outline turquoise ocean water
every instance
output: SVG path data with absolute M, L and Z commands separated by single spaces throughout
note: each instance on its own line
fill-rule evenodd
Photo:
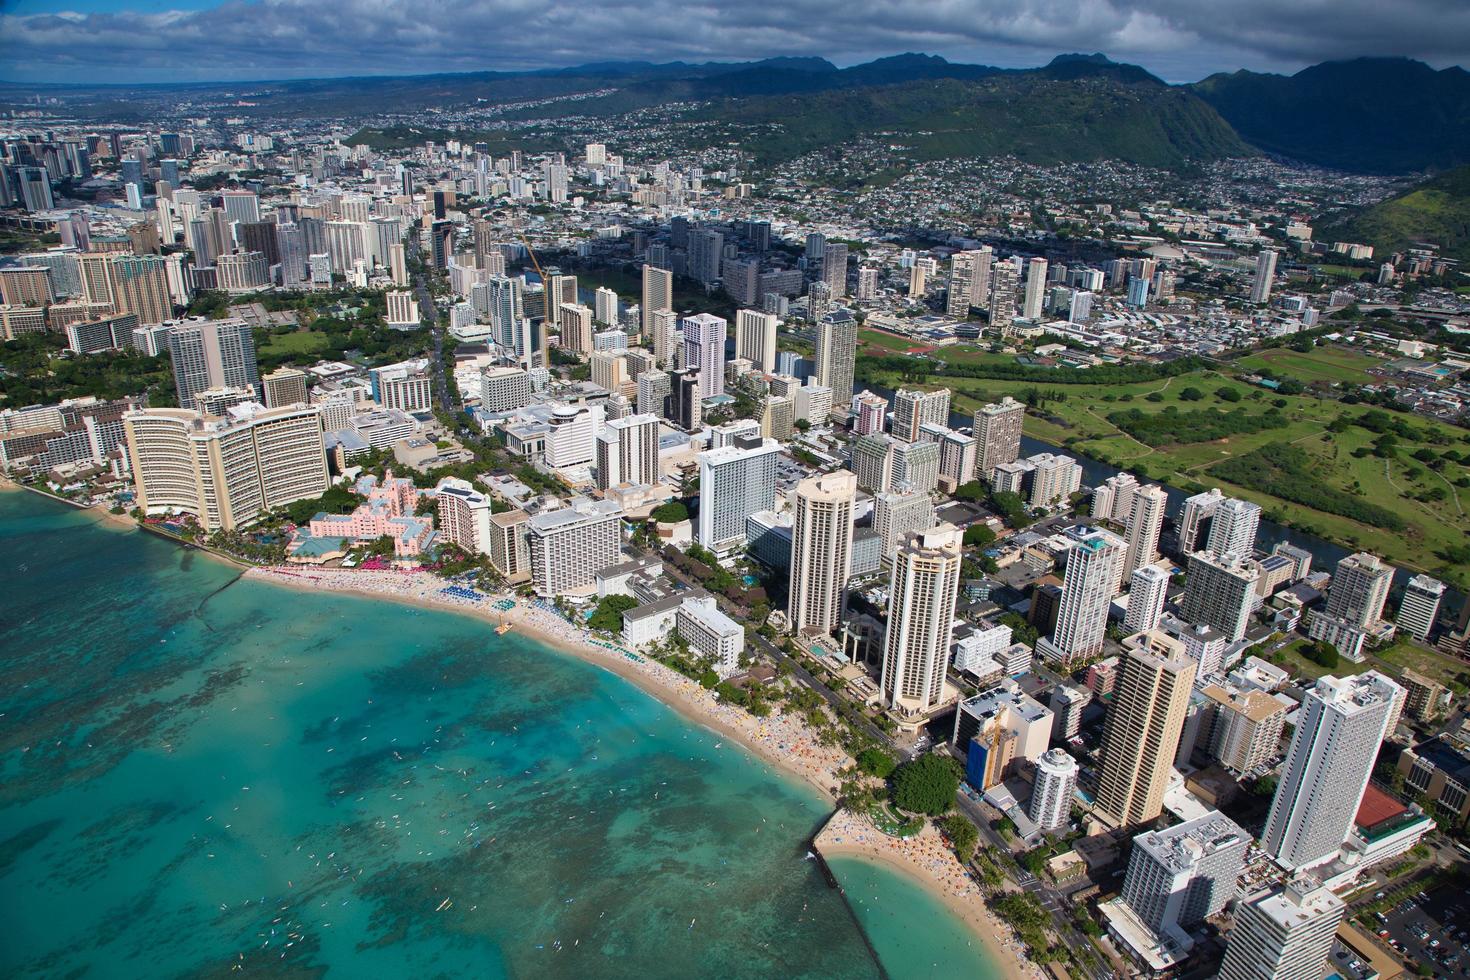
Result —
M 862 862 L 838 863 L 872 947 L 839 896 L 804 858 L 804 842 L 828 812 L 820 798 L 612 675 L 472 619 L 348 597 L 293 592 L 237 579 L 237 570 L 141 533 L 96 526 L 93 518 L 29 494 L 0 492 L 0 922 L 0 975 L 47 977 L 221 976 L 239 973 L 338 977 L 667 976 L 895 977 L 993 974 L 958 922 L 911 882 Z

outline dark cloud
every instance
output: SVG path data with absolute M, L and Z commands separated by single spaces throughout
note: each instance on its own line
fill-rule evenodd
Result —
M 1172 81 L 1193 80 L 1211 72 L 1241 67 L 1289 71 L 1321 60 L 1367 55 L 1404 55 L 1440 65 L 1470 61 L 1470 3 L 1457 0 L 1019 0 L 793 0 L 779 3 L 702 0 L 479 0 L 227 0 L 214 8 L 192 11 L 0 15 L 0 75 L 11 79 L 129 81 L 263 78 L 540 68 L 610 60 L 743 60 L 779 55 L 821 55 L 841 65 L 908 50 L 1003 66 L 1038 64 L 1059 51 L 1105 51 L 1114 58 L 1138 62 Z

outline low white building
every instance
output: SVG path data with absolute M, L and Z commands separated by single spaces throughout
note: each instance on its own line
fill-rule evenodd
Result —
M 745 641 L 744 629 L 741 625 L 719 610 L 717 602 L 713 595 L 683 598 L 678 610 L 677 623 L 678 634 L 687 641 L 695 655 L 707 657 L 713 661 L 715 671 L 723 678 L 738 672 Z

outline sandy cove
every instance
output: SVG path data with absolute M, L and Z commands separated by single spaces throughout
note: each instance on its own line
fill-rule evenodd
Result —
M 1007 925 L 994 916 L 984 902 L 982 890 L 971 878 L 937 830 L 928 821 L 920 833 L 908 838 L 895 838 L 880 831 L 865 817 L 845 809 L 838 809 L 814 840 L 815 846 L 824 858 L 855 857 L 884 865 L 920 882 L 981 939 L 991 955 L 990 959 L 1008 980 L 1045 980 L 1045 971 L 1027 961 L 1025 946 Z

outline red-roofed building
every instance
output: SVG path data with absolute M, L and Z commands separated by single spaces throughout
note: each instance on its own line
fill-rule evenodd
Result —
M 1360 804 L 1354 822 L 1360 830 L 1369 833 L 1408 812 L 1408 807 L 1375 786 L 1369 783 Z

